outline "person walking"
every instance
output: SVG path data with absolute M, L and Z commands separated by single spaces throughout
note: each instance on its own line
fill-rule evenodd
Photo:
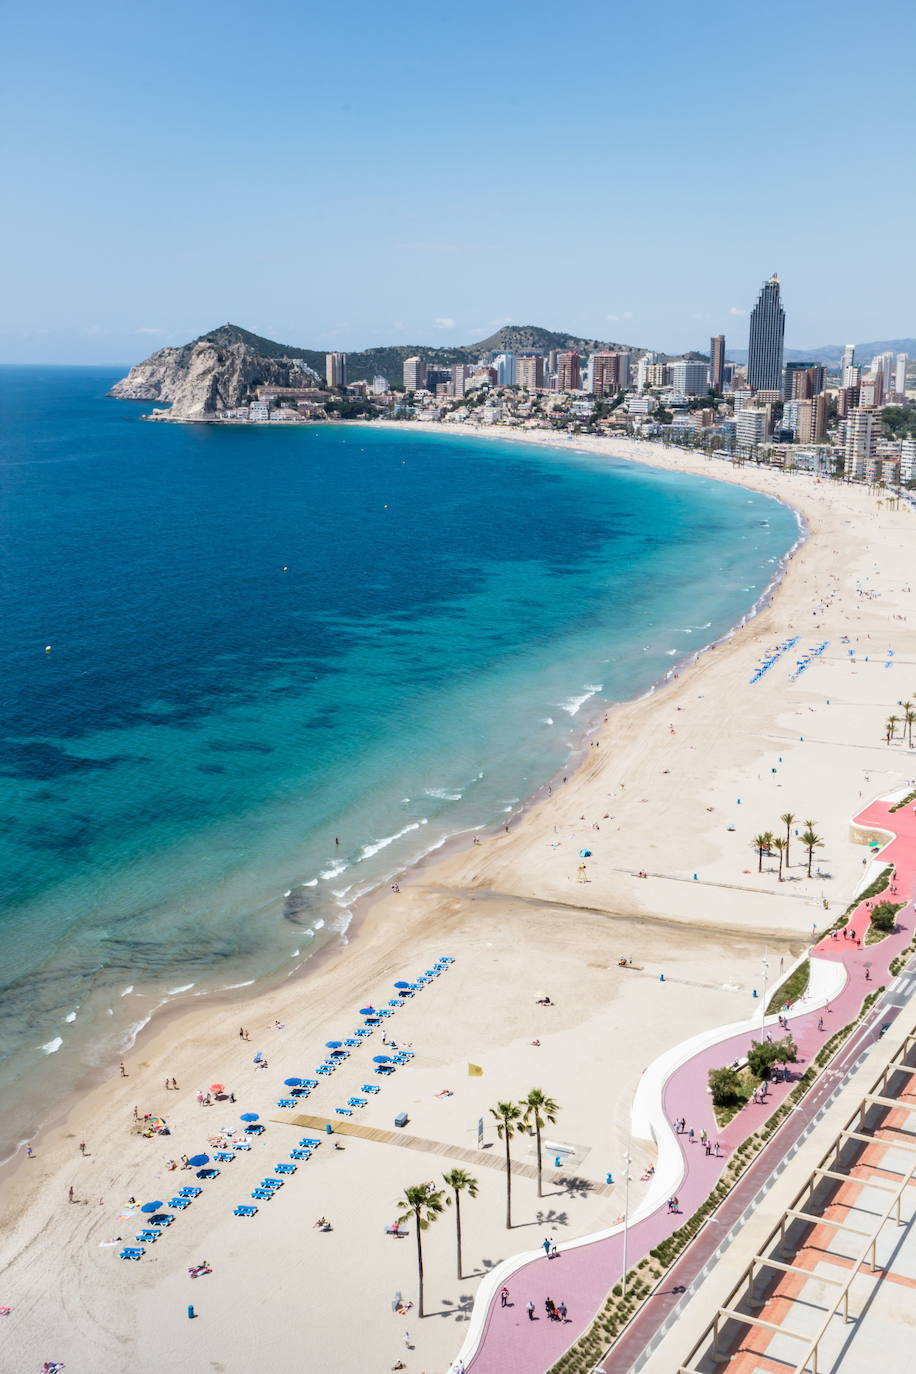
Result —
M 561 1321 L 565 1322 L 567 1318 L 567 1308 L 564 1300 L 561 1301 L 557 1309 L 558 1314 Z
M 535 1320 L 535 1305 L 533 1300 L 529 1300 L 526 1306 L 527 1306 L 528 1319 L 531 1321 Z
M 549 1238 L 545 1237 L 542 1243 L 542 1247 L 544 1250 L 545 1256 L 549 1256 L 551 1242 Z
M 504 1286 L 500 1291 L 500 1305 L 504 1308 L 508 1305 L 509 1293 L 508 1287 Z

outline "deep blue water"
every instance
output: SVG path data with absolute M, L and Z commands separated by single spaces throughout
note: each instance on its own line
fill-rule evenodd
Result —
M 115 1050 L 160 1001 L 287 970 L 347 921 L 349 901 L 449 834 L 498 819 L 564 763 L 596 705 L 644 690 L 682 656 L 729 628 L 758 597 L 798 533 L 792 513 L 771 500 L 724 484 L 522 445 L 349 427 L 219 428 L 142 423 L 145 406 L 108 400 L 103 393 L 119 373 L 95 369 L 1 368 L 0 373 L 0 932 L 3 938 L 0 1083 L 54 1083 Z

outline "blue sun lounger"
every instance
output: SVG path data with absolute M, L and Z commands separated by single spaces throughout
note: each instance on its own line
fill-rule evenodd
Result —
M 358 1039 L 352 1037 L 344 1040 L 343 1045 L 350 1048 L 358 1047 L 359 1043 Z
M 250 1195 L 254 1199 L 259 1200 L 271 1200 L 274 1195 L 274 1191 L 270 1189 L 255 1188 Z
M 190 1199 L 185 1197 L 177 1196 L 168 1200 L 168 1206 L 176 1210 L 185 1210 L 190 1204 Z
M 140 1260 L 146 1251 L 141 1247 L 124 1247 L 120 1252 L 119 1258 L 126 1260 Z
M 320 1139 L 312 1138 L 301 1138 L 298 1145 L 303 1148 L 310 1149 L 318 1147 L 321 1143 Z
M 293 1160 L 308 1160 L 311 1156 L 311 1152 L 300 1148 L 295 1148 L 290 1151 L 290 1158 Z
M 338 1107 L 334 1109 L 336 1114 L 349 1117 L 353 1114 L 351 1108 Z
M 356 1029 L 354 1033 L 355 1037 L 363 1038 L 369 1036 L 373 1033 L 371 1025 L 368 1022 L 366 1026 Z
M 283 1098 L 277 1101 L 277 1107 L 283 1109 L 294 1109 L 298 1104 L 297 1100 L 293 1098 Z
M 265 1188 L 276 1190 L 283 1186 L 283 1181 L 284 1180 L 272 1177 L 263 1178 L 259 1186 Z
M 220 1170 L 208 1167 L 197 1171 L 196 1177 L 206 1180 L 211 1180 L 219 1177 Z
M 175 1218 L 171 1215 L 166 1213 L 157 1213 L 149 1218 L 149 1223 L 150 1227 L 163 1228 L 170 1226 L 173 1222 Z
M 230 1151 L 219 1151 L 214 1153 L 214 1159 L 222 1163 L 232 1162 L 235 1158 L 235 1154 Z
M 251 1135 L 258 1135 L 263 1134 L 265 1129 L 264 1126 L 259 1123 L 250 1123 L 245 1128 L 245 1133 Z
M 361 1108 L 367 1105 L 366 1099 L 357 1097 L 352 1097 L 348 1099 L 348 1106 L 356 1108 Z
M 234 1210 L 234 1215 L 240 1217 L 251 1217 L 257 1214 L 258 1208 L 248 1205 L 239 1205 Z
M 295 1164 L 280 1162 L 275 1165 L 275 1171 L 277 1174 L 288 1175 L 295 1174 L 297 1166 Z
M 317 1087 L 318 1085 L 316 1080 L 303 1079 L 303 1083 L 302 1084 L 303 1088 L 311 1089 Z
M 381 1091 L 378 1085 L 364 1083 L 362 1086 L 362 1091 L 372 1094 L 376 1094 Z
M 195 1198 L 201 1195 L 202 1189 L 198 1187 L 187 1185 L 178 1190 L 178 1195 L 181 1197 L 190 1199 Z
M 151 1244 L 156 1242 L 160 1235 L 160 1231 L 153 1229 L 147 1229 L 137 1234 L 136 1240 L 142 1244 Z

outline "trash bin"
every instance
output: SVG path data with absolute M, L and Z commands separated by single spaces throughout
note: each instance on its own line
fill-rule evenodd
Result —
M 395 1127 L 400 1128 L 406 1127 L 408 1123 L 409 1119 L 407 1112 L 401 1112 L 395 1117 L 394 1122 Z

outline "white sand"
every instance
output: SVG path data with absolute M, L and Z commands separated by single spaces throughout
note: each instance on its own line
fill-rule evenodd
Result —
M 412 1371 L 442 1370 L 457 1350 L 480 1272 L 549 1235 L 560 1240 L 607 1226 L 622 1209 L 619 1191 L 587 1190 L 621 1168 L 634 1086 L 646 1062 L 681 1038 L 748 1013 L 766 943 L 772 976 L 849 898 L 862 869 L 862 849 L 849 842 L 849 817 L 865 801 L 916 774 L 916 756 L 884 742 L 883 721 L 900 699 L 916 696 L 916 615 L 911 591 L 915 519 L 865 491 L 618 441 L 576 440 L 576 445 L 742 482 L 792 502 L 812 529 L 769 609 L 654 697 L 614 709 L 578 771 L 503 833 L 420 866 L 366 910 L 350 941 L 312 973 L 246 1003 L 197 1010 L 147 1031 L 128 1059 L 129 1073 L 87 1093 L 62 1124 L 34 1143 L 37 1157 L 5 1172 L 1 1302 L 15 1309 L 0 1325 L 0 1367 L 26 1371 L 51 1358 L 94 1373 L 315 1368 L 385 1371 L 403 1355 Z M 386 1083 L 359 1120 L 388 1130 L 397 1111 L 409 1111 L 411 1135 L 475 1151 L 477 1121 L 495 1101 L 541 1086 L 563 1109 L 547 1138 L 575 1146 L 575 1186 L 559 1185 L 550 1169 L 540 1202 L 532 1179 L 513 1179 L 515 1229 L 504 1229 L 504 1175 L 482 1161 L 502 1149 L 488 1120 L 480 1163 L 368 1140 L 349 1140 L 343 1153 L 325 1143 L 252 1222 L 230 1214 L 303 1133 L 273 1107 L 283 1077 L 310 1072 L 326 1039 L 357 1026 L 356 1010 L 446 952 L 457 962 L 388 1023 L 395 1040 L 412 1043 L 417 1058 Z M 140 1229 L 117 1215 L 127 1197 L 166 1198 L 188 1177 L 164 1172 L 167 1157 L 206 1148 L 206 1137 L 247 1108 L 276 1119 L 250 1153 L 229 1166 L 137 1266 L 98 1242 Z M 480 1179 L 480 1197 L 463 1205 L 466 1280 L 456 1279 L 454 1217 L 449 1212 L 424 1235 L 429 1319 L 392 1314 L 394 1292 L 416 1300 L 415 1242 L 384 1236 L 401 1190 L 458 1164 Z M 759 876 L 750 838 L 788 810 L 814 819 L 825 842 L 809 882 L 796 842 L 786 883 L 778 882 L 771 862 Z M 753 687 L 747 682 L 766 649 L 794 632 L 803 651 L 827 638 L 831 647 L 795 684 L 786 659 Z M 332 1109 L 369 1079 L 369 1059 L 383 1049 L 377 1036 L 305 1104 L 317 1113 Z M 149 1141 L 132 1133 L 133 1105 L 168 1116 L 174 1135 Z M 215 1080 L 234 1087 L 240 1103 L 201 1110 L 193 1094 Z M 205 1257 L 215 1273 L 192 1282 L 186 1267 Z M 585 883 L 577 882 L 578 849 L 593 848 Z M 530 1141 L 513 1141 L 514 1156 L 532 1163 Z M 266 1073 L 250 1063 L 256 1045 L 270 1057 Z M 859 650 L 853 664 L 838 639 L 845 633 Z M 311 1225 L 322 1212 L 334 1223 L 326 1235 Z M 632 955 L 637 970 L 617 969 L 620 955 Z M 165 1075 L 176 1075 L 180 1092 L 164 1092 Z M 882 667 L 887 647 L 897 650 L 893 669 Z M 468 1061 L 484 1067 L 484 1077 L 467 1077 Z M 637 1167 L 652 1156 L 646 1145 L 635 1150 Z M 250 1026 L 252 1044 L 239 1041 L 238 1026 Z M 534 1005 L 547 992 L 556 1007 Z M 70 1184 L 82 1202 L 67 1204 Z

